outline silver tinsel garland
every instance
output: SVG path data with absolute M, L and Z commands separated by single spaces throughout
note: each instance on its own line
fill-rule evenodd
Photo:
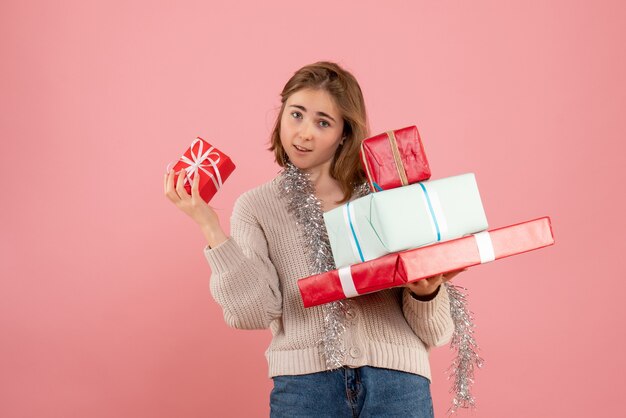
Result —
M 282 194 L 287 199 L 288 211 L 294 215 L 297 223 L 301 226 L 306 248 L 310 249 L 308 256 L 312 275 L 336 269 L 324 222 L 321 204 L 315 195 L 313 186 L 309 179 L 309 175 L 301 171 L 289 162 L 283 171 L 280 181 Z M 466 296 L 459 287 L 446 283 L 450 301 L 452 319 L 455 327 L 450 348 L 457 349 L 457 355 L 448 371 L 455 381 L 451 389 L 454 393 L 454 399 L 448 413 L 454 413 L 459 408 L 475 407 L 475 401 L 470 391 L 474 373 L 474 365 L 481 368 L 483 361 L 477 354 L 478 348 L 473 336 L 473 318 L 468 310 Z M 320 351 L 325 360 L 328 370 L 341 367 L 346 353 L 341 339 L 345 329 L 347 305 L 345 301 L 336 301 L 323 305 L 324 319 L 324 331 L 319 341 Z M 355 195 L 359 197 L 367 195 L 370 191 L 366 182 L 365 183 L 355 188 Z
M 458 408 L 475 408 L 475 400 L 471 392 L 471 386 L 474 381 L 474 366 L 481 368 L 484 361 L 478 354 L 479 348 L 473 336 L 475 326 L 473 322 L 473 317 L 467 306 L 467 296 L 463 292 L 464 288 L 446 283 L 449 296 L 451 316 L 454 323 L 454 331 L 450 347 L 457 350 L 457 354 L 451 365 L 447 371 L 450 378 L 454 378 L 454 382 L 451 391 L 454 395 L 448 414 L 455 413 Z
M 323 213 L 320 202 L 315 195 L 313 186 L 309 179 L 309 175 L 301 171 L 291 163 L 288 163 L 282 174 L 281 183 L 281 189 L 288 202 L 288 211 L 294 214 L 296 221 L 302 228 L 305 247 L 310 250 L 308 255 L 311 268 L 311 275 L 322 273 L 336 269 L 323 217 Z M 343 346 L 341 337 L 345 330 L 347 304 L 343 300 L 328 303 L 322 306 L 324 317 L 324 331 L 319 341 L 320 353 L 324 358 L 328 370 L 342 367 L 346 352 Z M 369 193 L 368 185 L 364 183 L 355 190 L 355 194 L 360 197 Z

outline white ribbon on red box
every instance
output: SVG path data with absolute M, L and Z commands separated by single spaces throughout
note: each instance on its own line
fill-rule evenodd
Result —
M 339 268 L 338 273 L 342 289 L 346 298 L 349 298 L 360 295 L 356 289 L 353 278 L 352 278 L 350 266 Z
M 473 234 L 478 248 L 480 259 L 481 264 L 493 261 L 496 259 L 493 244 L 490 235 L 488 231 L 484 231 L 479 233 Z
M 472 235 L 474 237 L 478 250 L 481 264 L 487 263 L 496 260 L 493 244 L 490 235 L 488 231 L 483 231 Z M 351 267 L 349 266 L 338 269 L 338 274 L 343 292 L 346 298 L 354 297 L 360 295 L 356 289 L 354 281 L 351 272 Z
M 223 184 L 220 172 L 217 165 L 220 161 L 221 157 L 219 153 L 214 151 L 215 147 L 211 146 L 205 151 L 203 152 L 204 141 L 197 137 L 191 144 L 190 149 L 191 159 L 184 155 L 179 160 L 189 165 L 184 168 L 186 171 L 185 184 L 192 184 L 192 174 L 198 175 L 198 170 L 201 170 L 209 176 L 218 190 Z M 198 152 L 194 153 L 194 146 L 199 143 Z M 205 167 L 209 167 L 213 168 L 215 174 L 205 168 Z M 212 156 L 218 157 L 215 159 L 209 158 Z

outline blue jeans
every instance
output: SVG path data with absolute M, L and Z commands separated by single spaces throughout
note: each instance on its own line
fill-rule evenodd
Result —
M 271 418 L 315 418 L 398 417 L 433 418 L 434 416 L 429 380 L 423 376 L 394 370 L 366 366 L 358 368 L 349 368 L 345 367 L 330 371 L 302 375 L 273 377 L 274 387 L 270 395 Z

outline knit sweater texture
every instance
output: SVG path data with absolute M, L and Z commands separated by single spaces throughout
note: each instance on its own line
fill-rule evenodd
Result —
M 324 327 L 324 315 L 322 306 L 304 308 L 297 285 L 298 279 L 313 275 L 302 236 L 306 233 L 287 209 L 287 200 L 280 194 L 280 175 L 272 180 L 241 195 L 235 203 L 231 219 L 231 236 L 215 248 L 205 247 L 204 254 L 211 268 L 210 289 L 212 296 L 221 307 L 227 324 L 238 329 L 270 329 L 273 337 L 265 353 L 269 367 L 269 376 L 306 374 L 327 370 L 319 345 Z M 415 300 L 407 288 L 399 287 L 359 296 L 346 301 L 348 306 L 345 332 L 341 338 L 346 352 L 344 365 L 348 367 L 372 366 L 398 370 L 418 374 L 431 379 L 428 354 L 431 347 L 444 345 L 451 339 L 454 328 L 450 313 L 450 305 L 446 286 L 441 286 L 435 298 L 427 302 Z

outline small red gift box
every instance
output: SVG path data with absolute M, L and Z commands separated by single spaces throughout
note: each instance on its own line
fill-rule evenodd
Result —
M 310 307 L 363 294 L 398 286 L 442 273 L 453 271 L 553 245 L 554 241 L 549 216 L 509 226 L 482 232 L 453 240 L 386 255 L 377 259 L 301 279 L 298 284 L 305 308 Z
M 431 174 L 427 160 L 416 125 L 404 128 L 386 132 L 363 140 L 360 151 L 361 161 L 371 188 L 373 192 L 395 188 L 423 181 L 429 179 Z
M 235 165 L 228 156 L 199 137 L 194 140 L 189 148 L 174 166 L 172 169 L 176 172 L 182 170 L 186 171 L 184 184 L 187 193 L 191 194 L 191 186 L 195 176 L 199 174 L 199 192 L 202 199 L 208 203 L 225 181 L 235 169 Z
M 397 274 L 401 276 L 403 281 L 410 282 L 440 274 L 476 265 L 542 248 L 554 244 L 554 239 L 549 216 L 538 219 L 486 231 L 449 241 L 398 253 L 398 263 Z
M 398 254 L 394 253 L 369 261 L 301 279 L 297 282 L 303 301 L 304 307 L 310 307 L 319 305 L 329 302 L 339 300 L 377 291 L 404 284 L 396 273 L 396 269 Z

